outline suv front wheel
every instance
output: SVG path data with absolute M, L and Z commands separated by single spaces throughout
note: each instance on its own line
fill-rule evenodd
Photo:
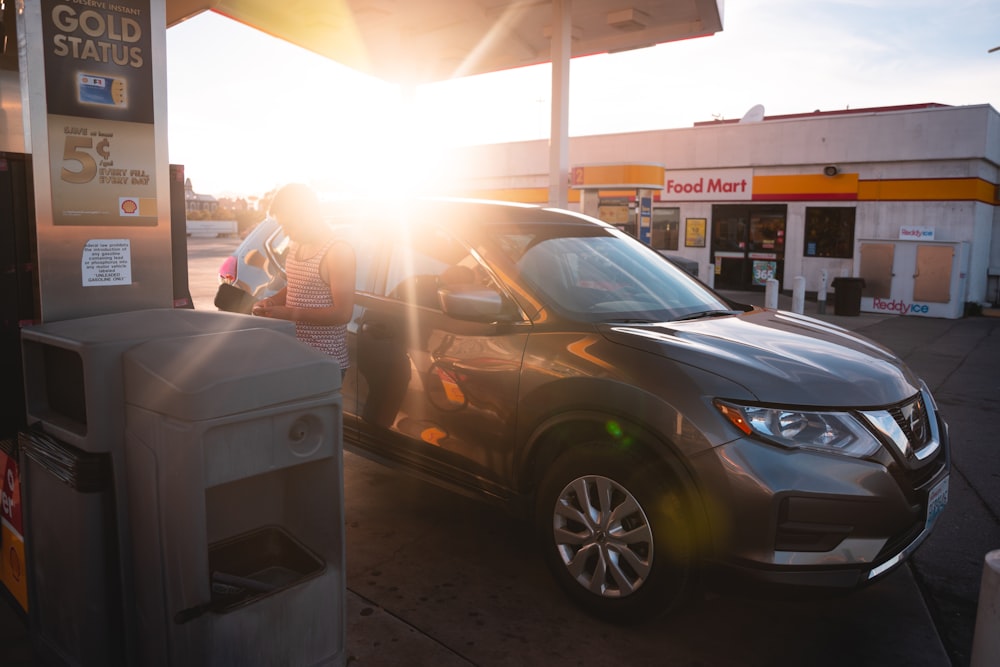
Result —
M 665 464 L 653 465 L 643 458 L 613 450 L 611 445 L 592 445 L 563 455 L 548 469 L 539 487 L 535 516 L 536 526 L 548 566 L 567 593 L 588 612 L 604 620 L 625 623 L 643 622 L 678 605 L 688 591 L 693 569 L 693 541 L 687 504 L 679 483 Z

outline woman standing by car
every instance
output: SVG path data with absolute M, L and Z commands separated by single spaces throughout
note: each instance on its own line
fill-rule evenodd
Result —
M 286 263 L 287 286 L 272 296 L 255 303 L 252 310 L 254 315 L 294 321 L 298 339 L 335 358 L 341 366 L 342 377 L 349 365 L 346 330 L 353 311 L 356 261 L 352 247 L 343 238 L 338 238 L 322 218 L 321 209 L 316 192 L 302 184 L 288 184 L 277 191 L 268 213 L 282 228 L 291 241 Z

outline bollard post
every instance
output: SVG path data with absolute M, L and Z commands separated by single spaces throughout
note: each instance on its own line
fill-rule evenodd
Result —
M 989 667 L 1000 665 L 1000 550 L 993 550 L 986 555 L 979 597 L 973 641 L 970 667 Z
M 714 289 L 715 274 L 714 269 L 714 265 L 708 265 L 710 266 L 709 270 L 705 273 L 706 279 L 706 284 L 710 289 Z
M 817 291 L 817 314 L 825 314 L 826 309 L 828 278 L 828 273 L 826 269 L 820 271 L 820 280 L 819 287 Z
M 779 283 L 776 279 L 772 278 L 766 281 L 765 286 L 765 308 L 774 309 L 778 309 L 778 287 Z
M 797 314 L 804 314 L 805 289 L 805 278 L 802 276 L 796 276 L 793 280 L 792 311 Z

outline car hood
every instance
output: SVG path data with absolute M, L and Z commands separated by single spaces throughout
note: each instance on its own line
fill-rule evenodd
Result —
M 843 328 L 815 319 L 784 311 L 756 310 L 741 315 L 688 321 L 651 324 L 602 324 L 602 333 L 613 342 L 641 349 L 727 378 L 741 385 L 761 402 L 805 406 L 832 407 L 874 407 L 895 403 L 914 394 L 919 388 L 918 380 L 900 359 L 883 346 Z

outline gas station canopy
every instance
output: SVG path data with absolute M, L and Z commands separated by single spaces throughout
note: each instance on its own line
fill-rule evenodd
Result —
M 565 5 L 570 14 L 571 36 L 570 57 L 629 50 L 671 41 L 714 34 L 722 29 L 722 0 L 561 0 L 387 0 L 166 0 L 167 26 L 172 26 L 204 11 L 211 10 L 350 67 L 384 80 L 412 85 L 550 62 L 555 3 Z

